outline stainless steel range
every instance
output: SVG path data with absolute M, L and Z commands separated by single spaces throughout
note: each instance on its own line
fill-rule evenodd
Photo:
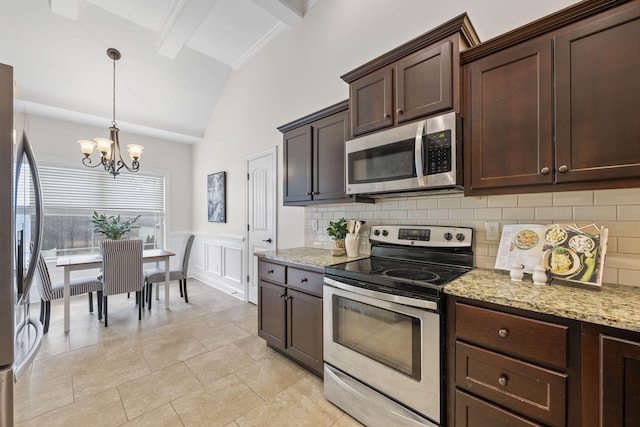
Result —
M 371 227 L 371 257 L 326 267 L 324 273 L 324 391 L 325 397 L 367 426 L 438 426 L 444 423 L 444 326 L 442 289 L 445 284 L 473 268 L 472 229 L 459 227 L 390 225 Z

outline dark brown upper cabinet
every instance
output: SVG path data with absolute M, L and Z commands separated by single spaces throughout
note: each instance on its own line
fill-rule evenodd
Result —
M 463 14 L 427 33 L 381 56 L 342 76 L 350 86 L 350 112 L 351 125 L 350 136 L 356 136 L 432 115 L 439 112 L 451 110 L 460 111 L 460 91 L 459 52 L 480 42 L 466 14 Z
M 368 201 L 345 193 L 345 143 L 348 131 L 348 101 L 344 101 L 285 125 L 278 128 L 283 134 L 283 205 L 308 205 L 322 203 L 330 203 L 356 201 Z
M 636 98 L 640 90 L 640 56 L 634 55 L 640 35 L 640 1 L 610 2 L 594 0 L 580 3 L 465 52 L 460 56 L 463 66 L 464 170 L 466 195 L 480 195 L 640 186 L 640 128 L 637 124 L 640 108 Z

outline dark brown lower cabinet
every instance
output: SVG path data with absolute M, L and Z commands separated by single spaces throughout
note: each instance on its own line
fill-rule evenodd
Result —
M 258 335 L 266 340 L 268 346 L 276 350 L 310 370 L 322 378 L 323 366 L 322 329 L 322 273 L 301 269 L 259 259 L 258 314 Z
M 627 331 L 584 323 L 582 328 L 583 348 L 582 352 L 583 362 L 583 425 L 587 427 L 595 426 L 610 427 L 625 427 L 640 426 L 640 333 Z
M 542 427 L 542 424 L 538 424 L 520 417 L 512 412 L 486 402 L 466 393 L 456 390 L 455 395 L 456 406 L 455 421 L 455 427 L 535 427 Z

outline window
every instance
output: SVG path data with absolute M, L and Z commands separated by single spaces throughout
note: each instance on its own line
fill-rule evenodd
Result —
M 100 237 L 94 235 L 91 220 L 93 212 L 130 217 L 141 215 L 130 234 L 131 238 L 142 239 L 145 243 L 145 249 L 163 247 L 165 224 L 165 177 L 161 175 L 121 173 L 115 179 L 100 168 L 93 170 L 85 168 L 81 169 L 44 163 L 38 166 L 43 196 L 43 210 L 44 214 L 42 244 L 42 251 L 45 257 L 93 253 L 99 250 Z

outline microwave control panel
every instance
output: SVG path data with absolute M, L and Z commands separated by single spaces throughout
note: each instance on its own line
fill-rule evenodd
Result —
M 442 173 L 451 172 L 452 168 L 452 151 L 451 130 L 445 130 L 427 135 L 426 136 L 423 143 L 426 147 L 423 151 L 426 157 L 423 162 L 426 169 L 426 175 L 430 175 Z

